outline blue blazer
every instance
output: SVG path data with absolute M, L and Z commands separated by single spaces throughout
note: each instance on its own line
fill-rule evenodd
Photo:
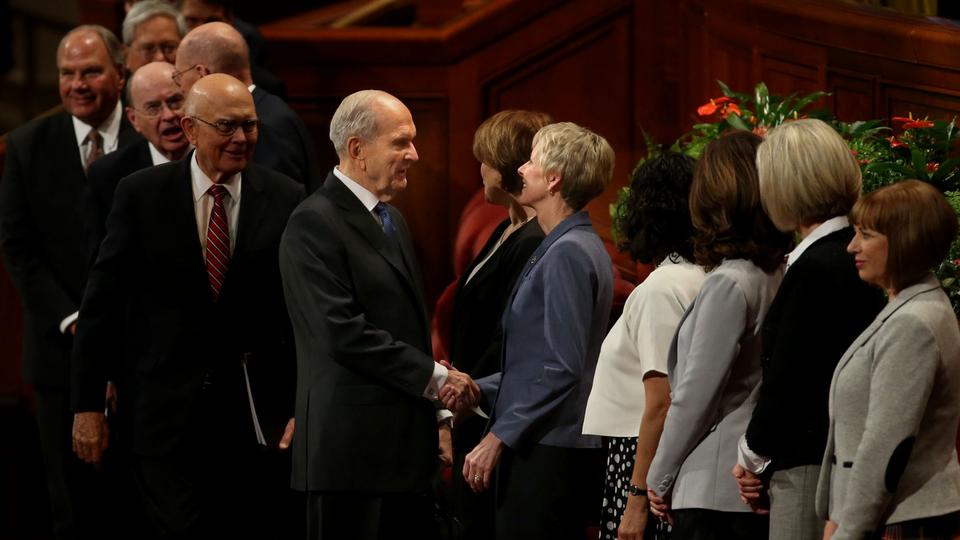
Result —
M 503 317 L 504 346 L 501 361 L 501 372 L 478 381 L 488 401 L 493 403 L 488 429 L 511 448 L 517 450 L 537 444 L 573 448 L 595 448 L 601 446 L 599 437 L 582 434 L 583 418 L 602 341 L 607 331 L 613 291 L 613 275 L 612 264 L 601 240 L 593 229 L 586 211 L 571 215 L 552 230 L 528 261 L 516 285 Z

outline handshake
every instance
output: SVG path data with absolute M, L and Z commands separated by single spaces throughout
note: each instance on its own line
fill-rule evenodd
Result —
M 478 405 L 480 397 L 480 389 L 476 382 L 467 374 L 457 370 L 446 360 L 439 362 L 448 369 L 448 375 L 445 384 L 440 388 L 438 396 L 445 407 L 455 413 L 469 410 Z

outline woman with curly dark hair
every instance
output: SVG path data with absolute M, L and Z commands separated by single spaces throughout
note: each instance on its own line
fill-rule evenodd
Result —
M 793 239 L 777 230 L 761 206 L 755 157 L 761 138 L 749 132 L 739 131 L 722 136 L 708 145 L 695 170 L 689 201 L 692 221 L 695 228 L 694 257 L 710 271 L 693 303 L 683 316 L 672 343 L 667 362 L 672 401 L 668 409 L 661 438 L 647 476 L 652 513 L 673 521 L 673 538 L 681 540 L 729 540 L 767 538 L 767 517 L 755 514 L 741 503 L 737 481 L 728 472 L 737 458 L 738 441 L 750 420 L 761 377 L 760 352 L 760 327 L 782 278 L 783 258 Z
M 620 250 L 629 251 L 632 260 L 659 266 L 629 295 L 622 314 L 603 342 L 584 420 L 584 433 L 607 437 L 607 463 L 602 512 L 601 539 L 638 540 L 653 535 L 661 522 L 648 519 L 646 474 L 659 440 L 670 399 L 667 378 L 667 353 L 676 328 L 684 312 L 699 290 L 705 276 L 703 268 L 693 262 L 693 234 L 688 199 L 695 161 L 684 154 L 668 153 L 651 158 L 639 165 L 632 174 L 630 193 L 623 212 L 614 222 L 621 239 Z M 667 533 L 660 531 L 659 539 Z

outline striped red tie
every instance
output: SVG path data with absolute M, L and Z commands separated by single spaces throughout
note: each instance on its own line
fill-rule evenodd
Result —
M 209 188 L 208 193 L 214 197 L 214 205 L 211 212 L 207 230 L 206 243 L 206 263 L 208 278 L 214 300 L 218 300 L 230 259 L 230 246 L 228 222 L 224 204 L 224 197 L 227 192 L 223 186 L 216 184 Z

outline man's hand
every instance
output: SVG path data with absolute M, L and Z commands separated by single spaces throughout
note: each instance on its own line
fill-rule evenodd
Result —
M 732 469 L 732 473 L 739 487 L 740 497 L 742 502 L 750 506 L 753 512 L 763 515 L 769 513 L 769 506 L 768 501 L 765 495 L 766 487 L 760 478 L 737 463 Z
M 647 497 L 628 495 L 626 505 L 617 534 L 617 540 L 643 540 L 649 514 L 647 502 Z
M 664 498 L 657 496 L 653 490 L 648 490 L 648 495 L 650 510 L 652 513 L 662 521 L 671 524 L 673 523 L 672 516 L 670 512 L 671 508 L 670 503 Z
M 823 536 L 823 540 L 830 540 L 838 528 L 838 524 L 830 520 L 827 520 L 825 526 Z
M 75 336 L 76 335 L 77 325 L 76 321 L 75 321 L 68 326 L 68 331 L 71 336 Z
M 73 450 L 82 461 L 98 466 L 101 462 L 104 450 L 109 446 L 109 429 L 106 422 L 105 415 L 101 412 L 80 412 L 75 414 L 72 433 Z
M 438 396 L 443 403 L 444 407 L 452 411 L 456 412 L 464 408 L 470 408 L 475 406 L 479 403 L 480 393 L 479 387 L 472 379 L 469 375 L 459 371 L 447 362 L 444 361 L 440 363 L 447 367 L 448 371 L 446 383 L 440 388 Z
M 290 447 L 294 435 L 295 427 L 295 418 L 291 417 L 285 427 L 284 432 L 279 442 L 278 446 L 280 450 L 286 450 Z
M 492 472 L 498 461 L 504 444 L 493 432 L 488 432 L 476 447 L 466 456 L 463 471 L 464 478 L 473 491 L 479 492 L 489 488 L 491 484 Z
M 450 425 L 444 422 L 439 425 L 438 431 L 439 442 L 438 455 L 441 466 L 445 468 L 453 465 L 453 459 L 452 438 Z

